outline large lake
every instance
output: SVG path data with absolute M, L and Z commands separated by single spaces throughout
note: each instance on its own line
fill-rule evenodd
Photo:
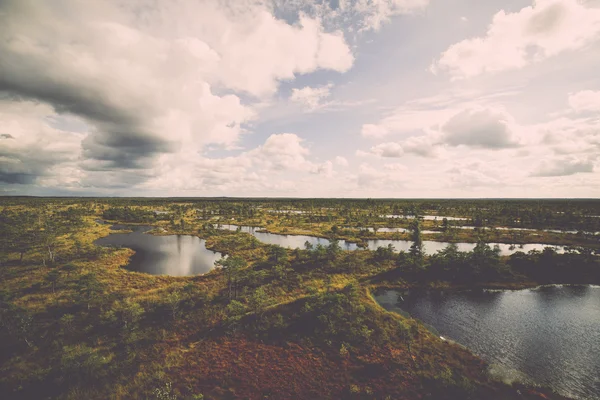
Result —
M 134 230 L 130 233 L 112 233 L 96 240 L 95 244 L 103 246 L 120 246 L 133 249 L 135 253 L 131 258 L 126 268 L 135 271 L 158 275 L 186 276 L 206 273 L 214 268 L 214 262 L 222 257 L 220 253 L 209 250 L 205 247 L 205 240 L 189 235 L 179 235 L 157 236 L 145 233 L 152 229 L 152 226 L 138 226 L 115 225 L 110 228 L 118 230 L 123 229 Z
M 305 243 L 308 242 L 314 246 L 320 244 L 327 247 L 330 243 L 328 239 L 305 235 L 287 235 L 262 232 L 260 227 L 229 225 L 221 225 L 221 229 L 233 230 L 234 231 L 239 230 L 243 232 L 250 233 L 263 243 L 272 244 L 290 248 L 304 248 Z M 533 244 L 513 245 L 502 243 L 496 244 L 490 242 L 490 246 L 498 245 L 501 251 L 500 255 L 509 255 L 518 251 L 527 252 L 534 249 L 541 251 L 546 247 L 553 247 L 558 253 L 563 252 L 562 246 L 557 246 L 542 244 Z M 402 240 L 392 240 L 383 239 L 379 240 L 366 240 L 368 250 L 375 250 L 379 247 L 386 247 L 390 244 L 393 245 L 396 251 L 408 251 L 413 243 L 412 241 Z M 431 241 L 423 241 L 425 253 L 430 255 L 447 247 L 449 243 L 445 242 Z M 344 240 L 338 241 L 343 250 L 356 250 L 360 248 L 355 243 L 349 242 Z M 471 251 L 475 247 L 476 243 L 456 243 L 458 247 L 459 251 Z
M 451 339 L 465 346 L 493 365 L 493 369 L 505 377 L 517 378 L 523 381 L 547 386 L 566 396 L 582 399 L 600 399 L 600 286 L 549 286 L 528 290 L 508 291 L 460 292 L 411 292 L 391 290 L 381 291 L 375 295 L 375 300 L 387 310 L 406 313 L 434 327 L 442 337 Z

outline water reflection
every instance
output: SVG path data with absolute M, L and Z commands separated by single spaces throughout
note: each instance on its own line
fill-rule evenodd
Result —
M 243 232 L 250 233 L 263 243 L 271 244 L 289 248 L 304 248 L 306 241 L 314 246 L 319 245 L 327 246 L 331 243 L 328 239 L 305 235 L 289 235 L 261 232 L 262 228 L 258 227 L 231 225 L 222 225 L 220 229 L 225 229 L 234 231 L 239 230 Z M 564 252 L 563 247 L 544 244 L 526 244 L 514 245 L 502 243 L 489 243 L 493 247 L 497 245 L 500 249 L 500 255 L 509 255 L 518 251 L 527 252 L 534 249 L 541 251 L 546 247 L 552 247 L 558 253 Z M 365 240 L 368 250 L 375 250 L 379 247 L 386 247 L 391 244 L 398 251 L 408 251 L 413 243 L 412 241 L 391 239 L 377 239 L 373 240 Z M 430 255 L 446 248 L 449 244 L 448 242 L 428 241 L 423 241 L 425 253 Z M 361 248 L 355 243 L 342 240 L 337 241 L 343 250 L 356 250 Z M 472 251 L 476 245 L 475 243 L 456 243 L 459 251 Z
M 132 233 L 112 233 L 95 241 L 97 245 L 106 246 L 110 245 L 127 247 L 132 249 L 136 252 L 131 258 L 126 268 L 132 270 L 157 275 L 187 276 L 206 273 L 214 267 L 214 262 L 222 257 L 220 253 L 206 249 L 204 240 L 194 236 L 184 235 L 155 236 L 144 233 L 154 228 L 150 226 L 141 226 L 115 225 L 110 228 L 117 230 L 132 230 Z
M 498 364 L 508 369 L 515 369 L 524 373 L 532 383 L 542 384 L 553 388 L 566 396 L 584 399 L 600 398 L 600 356 L 600 287 L 588 286 L 550 286 L 529 290 L 498 292 L 467 292 L 457 293 L 423 292 L 399 293 L 393 289 L 375 294 L 376 301 L 390 311 L 401 310 L 435 327 L 442 336 L 450 338 L 466 346 L 491 363 Z

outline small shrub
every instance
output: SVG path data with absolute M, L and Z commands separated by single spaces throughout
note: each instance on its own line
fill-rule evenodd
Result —
M 154 393 L 156 397 L 156 399 L 163 400 L 177 400 L 177 396 L 174 392 L 173 394 L 172 384 L 170 381 L 163 386 L 159 387 L 154 390 Z

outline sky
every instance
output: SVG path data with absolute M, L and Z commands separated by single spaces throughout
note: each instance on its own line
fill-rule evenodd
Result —
M 336 197 L 394 198 L 503 197 L 600 197 L 600 0 L 168 0 L 87 1 L 69 0 L 0 0 L 0 191 L 1 195 Z

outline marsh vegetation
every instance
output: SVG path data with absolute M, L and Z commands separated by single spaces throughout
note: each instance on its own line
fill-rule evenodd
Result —
M 0 280 L 0 392 L 3 398 L 169 398 L 173 399 L 280 398 L 450 399 L 563 398 L 549 389 L 527 387 L 517 382 L 509 385 L 494 379 L 486 372 L 487 364 L 463 347 L 444 341 L 415 319 L 386 311 L 373 300 L 371 293 L 380 288 L 521 288 L 554 283 L 596 284 L 600 282 L 598 227 L 599 201 L 343 200 L 203 199 L 78 199 L 2 198 L 0 220 L 2 230 Z M 184 275 L 167 268 L 150 274 L 130 270 L 137 254 L 162 247 L 101 246 L 112 235 L 127 235 L 141 224 L 157 228 L 137 235 L 148 237 L 164 236 L 176 249 L 184 236 L 218 255 L 208 268 L 193 269 L 202 262 L 192 257 L 177 256 L 191 267 Z M 247 229 L 221 229 L 228 224 L 260 227 L 263 232 L 320 237 L 328 242 L 310 242 L 289 248 L 262 242 Z M 560 246 L 561 255 L 553 247 L 505 255 L 488 243 L 522 244 L 542 243 Z M 388 245 L 370 249 L 366 240 L 409 240 L 406 252 Z M 455 244 L 445 244 L 441 251 L 427 252 L 428 242 L 472 243 L 471 251 L 460 251 Z M 173 259 L 149 256 L 138 262 L 148 272 L 159 263 L 169 266 Z M 357 244 L 355 251 L 345 251 L 341 240 Z M 576 234 L 548 232 L 541 229 L 576 230 Z M 111 230 L 118 222 L 134 229 Z M 533 231 L 493 229 L 514 226 Z M 421 219 L 420 215 L 435 215 L 439 218 Z M 470 223 L 475 229 L 457 229 Z M 385 215 L 400 215 L 408 218 L 389 218 Z

